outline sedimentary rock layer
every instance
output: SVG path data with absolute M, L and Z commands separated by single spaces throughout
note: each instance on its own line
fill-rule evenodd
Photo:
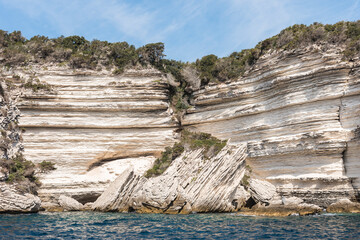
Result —
M 121 76 L 115 76 L 106 71 L 102 72 L 91 71 L 79 72 L 55 66 L 49 66 L 45 69 L 40 67 L 32 70 L 41 83 L 50 85 L 52 91 L 28 91 L 23 94 L 18 104 L 22 114 L 20 124 L 26 131 L 23 135 L 25 148 L 25 155 L 28 160 L 38 163 L 44 160 L 54 162 L 57 169 L 49 173 L 41 175 L 42 186 L 39 192 L 39 196 L 46 201 L 52 201 L 56 203 L 60 194 L 68 195 L 84 203 L 95 200 L 107 185 L 119 175 L 127 165 L 133 165 L 137 173 L 141 173 L 150 167 L 155 158 L 163 149 L 174 141 L 173 130 L 178 124 L 172 120 L 169 108 L 167 83 L 160 73 L 154 69 L 136 70 L 130 70 Z M 24 70 L 18 70 L 14 72 L 25 79 L 29 73 Z
M 342 196 L 353 198 L 360 186 L 360 144 L 359 140 L 360 110 L 360 86 L 359 61 L 351 62 L 342 61 L 342 49 L 334 46 L 331 50 L 323 51 L 315 45 L 309 48 L 288 52 L 273 52 L 263 56 L 245 76 L 233 82 L 210 85 L 194 93 L 193 98 L 195 106 L 185 116 L 182 124 L 197 131 L 210 133 L 221 139 L 229 139 L 236 144 L 246 143 L 248 148 L 248 156 L 246 160 L 253 170 L 255 176 L 269 181 L 276 185 L 278 192 L 285 196 L 296 195 L 309 202 L 324 205 L 334 202 Z
M 241 184 L 245 171 L 246 145 L 241 145 L 237 146 L 227 144 L 217 155 L 210 158 L 206 158 L 203 153 L 204 149 L 200 149 L 192 151 L 185 151 L 182 155 L 175 159 L 167 170 L 160 176 L 148 179 L 142 176 L 135 174 L 132 170 L 128 169 L 114 182 L 110 186 L 97 200 L 93 206 L 93 210 L 104 211 L 135 211 L 143 213 L 153 212 L 158 213 L 179 213 L 202 212 L 230 212 L 238 210 L 250 196 L 250 195 Z

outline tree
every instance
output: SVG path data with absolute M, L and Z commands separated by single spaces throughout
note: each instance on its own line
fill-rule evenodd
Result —
M 160 42 L 156 43 L 154 43 L 148 44 L 142 47 L 141 47 L 137 50 L 139 57 L 140 62 L 143 63 L 149 63 L 156 66 L 157 64 L 158 66 L 160 62 L 166 55 L 163 54 L 164 48 L 164 43 Z

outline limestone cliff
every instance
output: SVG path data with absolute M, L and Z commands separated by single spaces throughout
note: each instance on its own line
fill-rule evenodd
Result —
M 341 197 L 359 197 L 360 179 L 360 143 L 358 134 L 360 122 L 360 61 L 342 61 L 342 48 L 334 45 L 324 52 L 320 46 L 314 45 L 307 48 L 288 51 L 274 51 L 262 56 L 246 75 L 234 82 L 210 85 L 194 93 L 194 108 L 189 110 L 182 121 L 183 125 L 194 130 L 210 133 L 221 139 L 229 139 L 236 144 L 247 144 L 248 154 L 246 161 L 252 168 L 255 176 L 273 183 L 279 193 L 285 196 L 298 196 L 309 202 L 324 205 L 330 204 Z
M 202 199 L 201 189 L 217 189 L 215 183 L 208 185 L 180 176 L 182 169 L 189 171 L 189 167 L 197 169 L 185 160 L 194 152 L 173 163 L 165 175 L 152 180 L 147 180 L 141 176 L 149 168 L 165 147 L 173 144 L 177 138 L 175 133 L 180 127 L 212 134 L 222 140 L 231 139 L 231 143 L 247 153 L 226 158 L 229 166 L 243 160 L 252 168 L 252 178 L 268 182 L 274 186 L 279 197 L 298 197 L 308 203 L 327 206 L 342 198 L 359 199 L 360 177 L 360 62 L 358 58 L 347 61 L 343 60 L 343 48 L 340 44 L 325 48 L 318 44 L 293 50 L 271 50 L 264 54 L 237 80 L 218 83 L 211 83 L 193 92 L 189 98 L 193 106 L 187 110 L 179 125 L 170 107 L 169 87 L 166 79 L 162 73 L 151 68 L 128 69 L 123 75 L 114 75 L 107 70 L 76 70 L 54 64 L 36 65 L 2 70 L 4 79 L 18 76 L 25 81 L 36 77 L 40 83 L 51 87 L 24 91 L 18 106 L 21 111 L 20 126 L 27 130 L 23 135 L 26 158 L 35 162 L 45 160 L 55 162 L 57 170 L 41 176 L 43 184 L 39 192 L 40 197 L 51 206 L 57 205 L 57 198 L 63 194 L 74 198 L 83 204 L 95 201 L 108 185 L 119 176 L 120 187 L 111 187 L 115 192 L 109 210 L 122 209 L 124 198 L 142 204 L 128 208 L 144 212 L 153 209 L 160 212 L 202 211 L 234 211 L 239 208 L 233 204 L 230 192 L 235 194 L 243 168 L 233 172 L 213 172 L 208 181 L 223 181 L 227 174 L 234 174 L 236 181 L 229 180 L 227 187 L 222 188 L 218 195 L 221 199 L 213 199 L 214 206 Z M 207 170 L 216 169 L 201 162 L 195 155 L 193 160 L 201 165 L 201 177 L 205 178 Z M 156 192 L 159 187 L 169 191 Z M 152 202 L 159 197 L 162 201 Z
M 34 65 L 30 68 L 15 68 L 8 71 L 4 70 L 3 74 L 10 79 L 15 75 L 25 83 L 36 77 L 38 82 L 33 82 L 32 89 L 24 89 L 18 104 L 21 114 L 20 126 L 26 130 L 23 134 L 26 158 L 36 163 L 46 160 L 55 163 L 57 170 L 40 175 L 42 186 L 39 191 L 39 195 L 49 208 L 57 204 L 58 197 L 62 194 L 70 196 L 83 203 L 95 201 L 107 185 L 112 181 L 129 165 L 133 165 L 137 173 L 141 174 L 151 166 L 153 162 L 163 149 L 174 141 L 173 131 L 177 126 L 177 122 L 173 120 L 169 106 L 168 90 L 166 80 L 159 71 L 152 69 L 129 70 L 121 76 L 112 75 L 109 71 L 74 70 L 69 68 L 56 65 Z M 36 90 L 38 84 L 48 87 Z

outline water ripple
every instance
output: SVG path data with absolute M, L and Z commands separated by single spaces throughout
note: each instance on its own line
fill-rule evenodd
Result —
M 340 215 L 326 214 L 315 216 L 295 216 L 283 218 L 274 218 L 243 216 L 231 214 L 207 214 L 181 215 L 141 214 L 101 213 L 87 212 L 71 212 L 67 213 L 50 213 L 28 214 L 10 215 L 6 214 L 0 215 L 0 239 L 118 239 L 360 239 L 360 214 L 344 214 Z

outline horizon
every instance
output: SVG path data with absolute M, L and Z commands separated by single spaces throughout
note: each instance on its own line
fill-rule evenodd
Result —
M 276 0 L 272 1 L 258 0 L 253 1 L 219 0 L 187 1 L 185 4 L 178 0 L 169 2 L 161 0 L 151 4 L 144 0 L 134 1 L 108 1 L 106 5 L 97 0 L 89 0 L 85 6 L 80 0 L 74 1 L 56 1 L 51 3 L 43 0 L 35 0 L 30 3 L 24 0 L 15 0 L 10 2 L 0 0 L 0 29 L 10 32 L 20 31 L 27 40 L 36 35 L 42 35 L 52 38 L 76 35 L 85 37 L 89 41 L 96 39 L 111 42 L 120 42 L 125 41 L 137 48 L 149 43 L 162 42 L 165 46 L 165 58 L 179 60 L 185 62 L 193 62 L 197 59 L 210 54 L 214 54 L 220 57 L 224 57 L 236 51 L 252 48 L 259 42 L 278 34 L 283 29 L 296 24 L 302 24 L 309 25 L 315 22 L 326 24 L 333 24 L 340 21 L 355 21 L 360 19 L 360 0 L 331 1 L 319 0 L 314 3 L 308 0 L 304 1 Z

